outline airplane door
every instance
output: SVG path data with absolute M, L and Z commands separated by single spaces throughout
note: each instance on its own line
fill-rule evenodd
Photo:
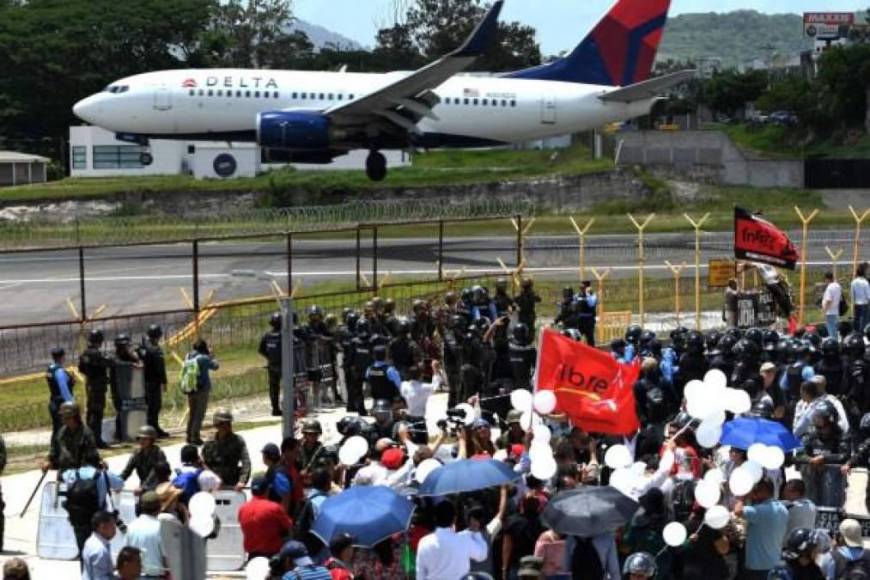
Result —
M 154 96 L 154 109 L 160 111 L 170 110 L 172 107 L 172 100 L 170 90 L 164 87 L 156 89 Z
M 541 106 L 541 120 L 542 124 L 556 124 L 557 120 L 557 106 L 555 97 L 547 96 L 542 99 Z

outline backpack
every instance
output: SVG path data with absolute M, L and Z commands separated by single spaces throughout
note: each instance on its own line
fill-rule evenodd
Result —
M 69 514 L 71 521 L 79 521 L 90 522 L 91 517 L 100 509 L 99 494 L 98 492 L 97 481 L 101 474 L 97 470 L 93 477 L 85 479 L 80 477 L 78 469 L 75 473 L 76 479 L 67 487 L 66 494 L 66 499 L 63 506 Z
M 306 545 L 309 551 L 309 554 L 316 553 L 321 549 L 322 544 L 310 531 L 316 517 L 314 504 L 311 500 L 317 497 L 325 497 L 325 494 L 317 490 L 312 496 L 306 498 L 300 507 L 294 520 L 294 536 Z
M 193 471 L 181 471 L 177 472 L 177 476 L 172 480 L 172 485 L 177 488 L 182 490 L 181 502 L 187 505 L 191 497 L 200 491 L 198 479 L 199 475 L 205 470 L 200 468 Z
M 590 538 L 576 538 L 575 547 L 571 557 L 571 569 L 575 578 L 605 578 L 605 572 L 599 555 Z
M 847 560 L 837 548 L 832 553 L 835 564 L 835 577 L 839 580 L 856 580 L 864 578 L 870 578 L 870 552 L 865 551 L 859 559 L 855 560 Z
M 676 483 L 673 490 L 671 498 L 675 521 L 683 523 L 688 520 L 693 508 L 695 501 L 695 488 L 696 482 L 693 480 L 681 480 Z
M 180 371 L 179 380 L 179 388 L 182 393 L 189 394 L 196 392 L 198 388 L 199 368 L 197 356 L 188 356 L 184 361 Z
M 848 313 L 849 309 L 849 304 L 845 294 L 841 294 L 841 299 L 839 305 L 839 316 L 844 316 Z

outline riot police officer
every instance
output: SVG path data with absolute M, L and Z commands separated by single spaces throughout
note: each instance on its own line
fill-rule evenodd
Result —
M 132 347 L 132 341 L 128 335 L 122 333 L 117 336 L 114 342 L 115 347 L 115 351 L 111 360 L 110 375 L 110 380 L 111 394 L 113 405 L 116 411 L 115 428 L 115 438 L 119 441 L 123 441 L 127 435 L 124 428 L 121 411 L 122 407 L 121 398 L 122 386 L 121 381 L 120 368 L 124 365 L 132 365 L 136 367 L 142 367 L 141 360 Z
M 842 396 L 846 394 L 846 375 L 844 363 L 840 348 L 840 342 L 835 338 L 829 337 L 824 339 L 821 345 L 822 358 L 815 370 L 819 374 L 825 377 L 827 386 L 827 392 L 838 397 Z
M 858 408 L 861 415 L 866 414 L 870 409 L 870 381 L 868 381 L 868 365 L 865 356 L 866 349 L 863 337 L 857 334 L 853 334 L 846 338 L 844 346 L 848 361 L 847 371 L 848 393 Z
M 162 328 L 155 324 L 151 324 L 146 331 L 146 339 L 140 351 L 140 355 L 144 365 L 144 381 L 147 410 L 147 424 L 154 428 L 158 437 L 165 438 L 170 435 L 159 426 L 159 414 L 162 407 L 162 395 L 166 390 L 168 382 L 164 353 L 160 345 L 163 334 Z
M 266 360 L 269 386 L 269 393 L 272 410 L 272 416 L 281 416 L 282 412 L 280 404 L 281 379 L 282 369 L 281 324 L 281 314 L 277 312 L 271 315 L 269 322 L 271 330 L 265 333 L 261 339 L 258 352 Z
M 702 380 L 710 368 L 704 353 L 704 337 L 699 331 L 689 331 L 686 336 L 685 351 L 679 356 L 678 369 L 675 374 L 674 385 L 677 396 L 682 399 L 685 385 L 692 380 Z
M 562 289 L 562 297 L 561 301 L 557 306 L 557 314 L 554 320 L 554 324 L 560 325 L 565 329 L 577 329 L 577 314 L 575 302 L 574 288 L 566 287 Z
M 463 360 L 463 349 L 462 344 L 466 331 L 466 320 L 462 315 L 454 314 L 449 318 L 446 330 L 443 337 L 443 367 L 446 375 L 449 395 L 448 400 L 448 408 L 452 408 L 460 403 L 461 385 L 460 372 Z
M 224 487 L 233 488 L 240 491 L 244 488 L 251 474 L 251 463 L 247 447 L 244 439 L 234 432 L 232 427 L 233 417 L 229 411 L 221 409 L 215 412 L 213 418 L 213 424 L 216 430 L 213 439 L 205 443 L 202 450 L 203 462 L 221 478 Z
M 529 328 L 523 323 L 516 323 L 512 329 L 512 336 L 509 345 L 510 364 L 513 376 L 513 385 L 514 389 L 522 389 L 531 390 L 531 376 L 536 362 L 537 354 L 535 346 L 531 344 L 531 339 Z
M 64 369 L 65 352 L 63 348 L 57 347 L 51 350 L 52 362 L 45 373 L 50 393 L 48 408 L 52 423 L 52 441 L 61 428 L 61 417 L 59 410 L 64 403 L 74 402 L 73 390 L 75 385 L 75 377 Z
M 396 368 L 387 362 L 387 354 L 385 346 L 377 345 L 372 350 L 373 361 L 366 371 L 366 379 L 371 390 L 372 398 L 376 400 L 381 399 L 391 401 L 400 396 L 401 377 Z
M 496 315 L 498 318 L 505 316 L 510 315 L 515 305 L 514 299 L 508 295 L 507 290 L 508 283 L 506 279 L 502 278 L 496 279 L 495 288 L 495 295 L 493 298 L 493 304 L 495 305 Z
M 598 299 L 597 295 L 591 289 L 591 281 L 584 281 L 576 298 L 576 309 L 577 313 L 578 329 L 585 339 L 588 345 L 594 347 L 595 345 L 595 330 Z
M 521 283 L 521 290 L 519 294 L 513 298 L 518 310 L 518 320 L 527 326 L 532 334 L 534 333 L 536 321 L 536 305 L 541 302 L 541 297 L 534 291 L 534 281 L 530 278 L 524 278 Z
M 396 324 L 396 334 L 389 344 L 389 357 L 394 367 L 398 370 L 402 380 L 409 380 L 410 373 L 410 369 L 422 364 L 424 356 L 420 346 L 411 338 L 411 325 L 406 319 L 400 319 Z
M 102 347 L 104 340 L 104 333 L 100 330 L 91 330 L 87 336 L 88 346 L 80 356 L 78 367 L 80 372 L 84 375 L 86 382 L 87 401 L 86 406 L 86 423 L 95 436 L 98 448 L 105 449 L 109 447 L 102 439 L 102 425 L 109 379 L 110 360 L 102 353 Z
M 322 309 L 318 305 L 313 305 L 308 310 L 308 322 L 303 329 L 302 336 L 305 343 L 305 354 L 308 379 L 311 386 L 312 398 L 311 404 L 314 409 L 320 409 L 326 404 L 323 391 L 325 386 L 321 383 L 328 383 L 332 377 L 324 375 L 324 370 L 330 367 L 330 361 L 328 343 L 331 339 L 331 335 L 324 322 Z
M 160 463 L 168 463 L 165 454 L 156 443 L 158 432 L 153 426 L 145 425 L 140 428 L 136 437 L 139 447 L 130 457 L 127 464 L 121 473 L 120 478 L 125 481 L 135 472 L 139 480 L 139 490 L 154 490 L 158 483 L 154 469 Z

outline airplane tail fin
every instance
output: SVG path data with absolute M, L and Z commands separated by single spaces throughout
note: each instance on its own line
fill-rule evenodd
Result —
M 617 0 L 613 7 L 574 50 L 570 55 L 551 63 L 508 74 L 508 78 L 547 80 L 610 86 L 626 86 L 649 79 L 657 50 L 661 40 L 671 0 Z

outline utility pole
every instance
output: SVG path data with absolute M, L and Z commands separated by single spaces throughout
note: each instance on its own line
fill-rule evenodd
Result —
M 295 408 L 294 377 L 295 373 L 293 351 L 293 299 L 289 295 L 279 299 L 281 315 L 281 342 L 282 350 L 281 354 L 282 366 L 281 382 L 283 397 L 282 420 L 282 429 L 284 438 L 294 436 L 294 418 Z

